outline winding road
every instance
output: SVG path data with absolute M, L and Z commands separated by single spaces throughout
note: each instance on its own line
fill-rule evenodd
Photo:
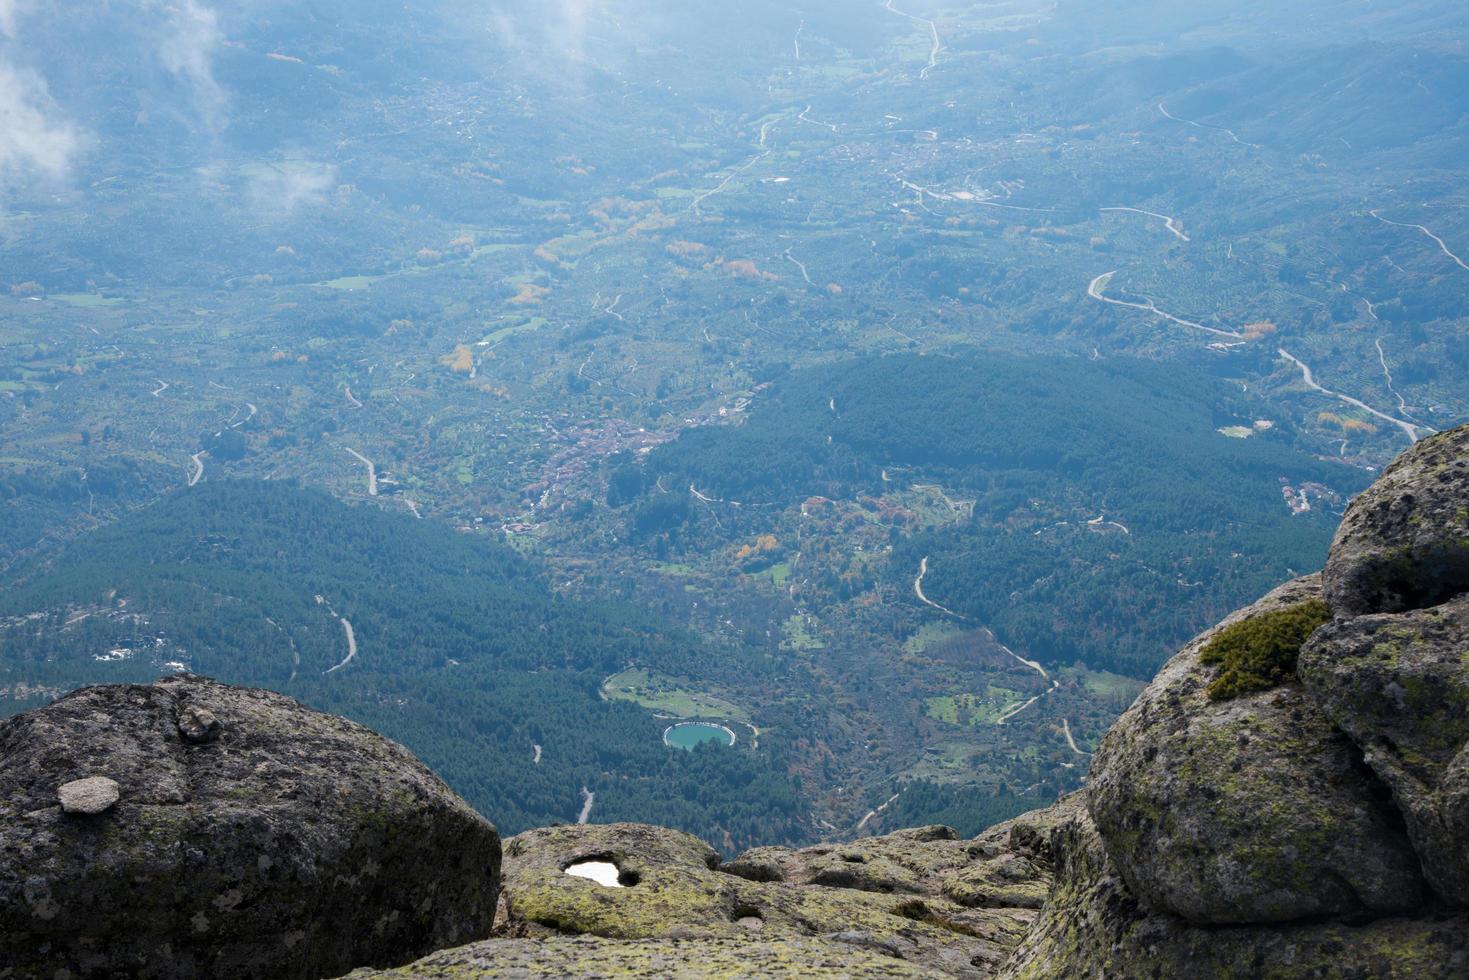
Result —
M 1443 240 L 1423 225 L 1393 221 L 1382 217 L 1377 210 L 1372 210 L 1368 213 L 1380 222 L 1390 225 L 1415 229 L 1434 241 L 1445 255 L 1451 259 L 1461 268 L 1469 272 L 1469 265 L 1457 255 L 1451 251 Z
M 1059 681 L 1052 680 L 1051 687 L 1039 695 L 1032 698 L 998 718 L 994 724 L 1003 725 L 1012 718 L 1039 702 L 1044 697 L 1050 694 L 1059 687 Z M 1015 656 L 1022 662 L 1040 669 L 1038 665 L 1020 658 L 1012 652 L 1011 656 Z
M 764 150 L 722 179 L 720 183 L 710 190 L 695 195 L 690 205 L 690 209 L 696 214 L 702 214 L 701 206 L 704 201 L 722 192 L 734 179 L 747 171 L 772 151 Z
M 616 311 L 616 307 L 619 305 L 623 298 L 623 294 L 619 293 L 601 312 L 614 317 L 621 322 L 625 322 L 624 316 Z
M 1051 681 L 1051 686 L 1043 693 L 1034 697 L 997 719 L 995 724 L 1002 725 L 1007 721 L 1033 705 L 1059 687 L 1059 681 L 1051 678 L 1045 668 L 1036 661 L 1028 660 L 1013 651 L 998 640 L 991 630 L 985 629 L 988 638 L 1005 653 L 1024 666 L 1036 672 L 1044 679 Z M 921 560 L 919 573 L 914 582 L 914 593 L 921 602 L 937 610 L 961 620 L 965 617 L 929 599 L 923 591 L 922 582 L 928 570 L 928 556 Z
M 809 285 L 814 285 L 806 266 L 801 262 L 793 257 L 791 253 L 791 249 L 787 248 L 784 253 L 784 258 L 798 267 L 805 281 Z
M 583 804 L 577 819 L 577 825 L 583 825 L 587 824 L 594 804 L 595 797 L 595 793 L 588 790 L 587 786 L 583 786 L 580 791 L 583 802 Z
M 812 108 L 812 105 L 807 105 L 803 111 L 797 115 L 798 121 L 804 122 L 818 127 L 830 129 L 831 132 L 835 134 L 839 132 L 837 125 L 811 119 L 808 115 Z
M 1164 103 L 1160 101 L 1157 106 L 1160 113 L 1168 119 L 1201 129 L 1225 133 L 1236 143 L 1251 148 L 1260 149 L 1259 145 L 1242 140 L 1235 132 L 1227 128 L 1200 123 L 1193 120 L 1175 116 L 1166 109 Z
M 1418 426 L 1380 411 L 1355 398 L 1324 387 L 1317 382 L 1309 366 L 1282 348 L 1277 350 L 1280 356 L 1301 370 L 1304 383 L 1311 389 L 1361 409 L 1378 418 L 1399 427 L 1408 437 L 1413 444 L 1419 441 Z
M 1388 390 L 1392 393 L 1399 403 L 1399 411 L 1403 414 L 1411 417 L 1408 407 L 1402 395 L 1396 390 L 1391 373 L 1387 364 L 1381 338 L 1376 338 L 1375 345 Z
M 344 629 L 348 645 L 348 652 L 346 657 L 339 663 L 328 669 L 323 673 L 329 674 L 347 666 L 357 656 L 357 644 L 353 625 L 344 617 L 338 617 Z
M 368 475 L 368 492 L 370 496 L 378 496 L 378 483 L 375 466 L 374 462 L 363 455 L 354 449 L 345 447 L 346 451 L 357 459 L 367 467 Z
M 248 410 L 248 414 L 244 419 L 231 423 L 230 428 L 238 428 L 246 424 L 258 414 L 258 410 L 255 404 L 247 402 L 246 406 Z
M 1075 740 L 1069 725 L 1069 719 L 1063 719 L 1063 732 L 1067 742 L 1073 752 L 1079 755 L 1086 756 L 1090 756 L 1091 754 L 1081 749 Z
M 885 10 L 892 13 L 909 19 L 919 24 L 926 25 L 930 33 L 932 42 L 927 65 L 920 71 L 920 80 L 926 80 L 931 72 L 937 65 L 938 56 L 941 50 L 941 41 L 934 21 L 912 15 L 898 9 L 894 5 L 894 0 L 886 0 Z
M 698 490 L 695 484 L 691 483 L 689 489 L 690 494 L 705 504 L 727 504 L 737 508 L 743 505 L 737 501 L 731 501 L 718 498 L 711 498 L 705 495 Z
M 946 614 L 961 620 L 965 619 L 965 617 L 935 602 L 927 597 L 922 588 L 922 583 L 927 573 L 929 559 L 926 555 L 920 562 L 920 569 L 913 586 L 916 597 L 923 603 Z
M 345 396 L 349 404 L 355 408 L 361 409 L 363 405 L 353 394 L 350 386 L 344 386 Z
M 1212 334 L 1242 341 L 1246 339 L 1243 334 L 1231 331 L 1215 328 L 1178 317 L 1158 308 L 1153 300 L 1149 298 L 1146 304 L 1124 301 L 1105 296 L 1105 290 L 1118 269 L 1095 277 L 1088 288 L 1088 296 L 1105 303 L 1141 310 L 1182 325 Z
M 869 811 L 859 822 L 855 827 L 855 831 L 860 831 L 866 826 L 868 822 L 879 814 L 887 810 L 889 806 L 901 796 L 901 791 L 896 793 L 885 802 L 874 809 Z
M 1165 222 L 1167 230 L 1184 242 L 1190 242 L 1191 240 L 1174 217 L 1147 210 L 1130 207 L 1103 207 L 1098 210 L 1105 212 L 1130 212 L 1160 219 Z
M 194 454 L 191 458 L 195 468 L 188 480 L 188 486 L 193 487 L 202 479 L 204 472 L 203 456 L 207 455 L 207 450 Z
M 1087 526 L 1091 528 L 1097 528 L 1105 526 L 1110 526 L 1115 527 L 1122 531 L 1124 534 L 1131 535 L 1130 529 L 1127 526 L 1115 521 L 1108 521 L 1104 518 L 1107 516 L 1103 514 L 1086 522 Z

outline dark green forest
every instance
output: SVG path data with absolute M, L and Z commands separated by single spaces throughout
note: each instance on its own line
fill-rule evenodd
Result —
M 1016 795 L 1007 791 L 993 796 L 980 795 L 972 787 L 947 785 L 919 779 L 905 783 L 899 796 L 888 808 L 885 819 L 886 826 L 901 828 L 935 823 L 953 827 L 962 837 L 974 837 L 989 827 L 1053 803 L 1052 797 Z
M 151 680 L 175 664 L 224 681 L 270 687 L 322 710 L 344 714 L 404 743 L 507 833 L 577 817 L 583 786 L 595 794 L 595 820 L 637 820 L 684 828 L 722 845 L 796 838 L 796 800 L 777 745 L 757 753 L 713 747 L 690 753 L 664 747 L 661 721 L 640 707 L 599 698 L 600 679 L 632 662 L 673 671 L 692 660 L 752 676 L 772 668 L 736 649 L 718 649 L 625 605 L 574 603 L 554 596 L 534 568 L 506 545 L 428 522 L 341 503 L 322 492 L 279 482 L 218 482 L 182 492 L 69 545 L 53 558 L 22 568 L 0 601 L 0 617 L 7 617 L 0 668 L 8 679 L 62 690 L 89 683 Z M 338 616 L 351 623 L 359 651 L 349 664 L 344 626 Z
M 887 575 L 899 594 L 909 595 L 922 558 L 930 559 L 924 590 L 935 602 L 995 630 L 1004 642 L 1048 663 L 1077 662 L 1146 679 L 1189 636 L 1281 581 L 1321 566 L 1343 501 L 1366 484 L 1366 475 L 1335 462 L 1301 455 L 1282 425 L 1237 440 L 1220 434 L 1220 427 L 1251 424 L 1263 409 L 1234 385 L 1186 366 L 1120 358 L 1094 361 L 986 353 L 954 357 L 902 355 L 871 358 L 790 374 L 759 399 L 744 424 L 693 429 L 613 476 L 614 504 L 628 499 L 630 530 L 662 547 L 714 532 L 681 497 L 659 489 L 696 484 L 705 495 L 744 504 L 742 533 L 770 518 L 761 505 L 784 507 L 815 494 L 838 498 L 883 492 L 884 481 L 935 482 L 974 502 L 961 525 L 909 536 L 894 532 Z M 1312 511 L 1294 515 L 1283 499 L 1283 485 L 1321 487 Z

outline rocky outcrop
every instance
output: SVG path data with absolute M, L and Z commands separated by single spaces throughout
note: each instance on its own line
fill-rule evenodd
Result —
M 1313 916 L 1385 915 L 1418 907 L 1425 890 L 1418 861 L 1384 791 L 1360 764 L 1360 755 L 1296 683 L 1216 703 L 1205 692 L 1217 669 L 1201 663 L 1200 650 L 1226 626 L 1320 596 L 1319 576 L 1287 584 L 1191 642 L 1168 664 L 1100 744 L 1091 769 L 1090 809 L 1114 862 L 1133 894 L 1152 907 L 1201 925 L 1283 922 Z
M 1050 882 L 1049 840 L 1052 828 L 1081 805 L 1075 797 L 966 841 L 946 827 L 926 827 L 851 843 L 802 849 L 756 848 L 721 866 L 716 852 L 694 837 L 662 828 L 625 824 L 555 827 L 529 831 L 506 842 L 503 901 L 494 939 L 414 963 L 405 973 L 415 976 L 517 976 L 510 964 L 533 962 L 550 974 L 660 976 L 992 976 L 1030 926 Z M 617 887 L 565 873 L 587 860 L 615 865 Z
M 1331 921 L 1199 928 L 1174 915 L 1152 912 L 1140 904 L 1119 872 L 1088 813 L 1083 809 L 1056 829 L 1053 843 L 1057 861 L 1055 885 L 1041 917 L 1000 973 L 1003 980 L 1103 980 L 1127 978 L 1208 980 L 1338 978 L 1345 980 L 1424 980 L 1469 976 L 1469 916 L 1445 914 L 1389 917 L 1358 923 Z
M 1379 615 L 1339 621 L 1319 630 L 1302 652 L 1300 673 L 1326 716 L 1361 747 L 1366 764 L 1389 787 L 1427 877 L 1442 898 L 1469 906 L 1469 595 L 1441 606 L 1397 615 Z
M 279 694 L 228 687 L 197 677 L 176 677 L 153 684 L 84 688 L 46 707 L 0 723 L 0 977 L 322 977 L 373 964 L 387 966 L 489 934 L 497 896 L 500 847 L 496 831 L 403 748 L 349 721 L 312 711 Z
M 1320 587 L 1314 578 L 1291 583 L 1189 644 L 1113 727 L 1095 756 L 1087 804 L 1054 832 L 1055 883 L 1039 921 L 1004 968 L 1006 978 L 1231 976 L 1420 978 L 1469 975 L 1469 620 L 1469 427 L 1425 440 L 1406 454 L 1351 507 L 1326 564 L 1323 592 L 1332 618 L 1304 639 L 1279 684 L 1216 700 L 1205 693 L 1221 669 L 1199 654 L 1221 630 L 1314 598 Z
M 848 944 L 814 938 L 753 941 L 747 938 L 635 940 L 613 940 L 582 936 L 539 939 L 495 940 L 437 953 L 401 969 L 388 971 L 364 970 L 350 974 L 351 980 L 471 980 L 475 978 L 627 978 L 631 980 L 666 980 L 677 977 L 697 977 L 703 980 L 748 980 L 752 978 L 816 978 L 820 980 L 849 980 L 853 978 L 910 978 L 914 980 L 943 980 L 950 975 Z
M 878 893 L 925 895 L 944 899 L 969 908 L 1036 909 L 1042 905 L 1050 883 L 1047 855 L 1049 829 L 1080 802 L 1075 800 L 991 829 L 972 840 L 962 840 L 949 827 L 933 826 L 905 830 L 844 845 L 823 845 L 797 850 L 781 847 L 752 848 L 724 866 L 722 870 L 750 880 L 782 882 L 805 887 L 849 888 Z
M 504 911 L 496 932 L 510 936 L 585 934 L 623 939 L 741 939 L 762 943 L 768 940 L 820 939 L 963 977 L 989 977 L 1030 925 L 1050 878 L 1046 856 L 1027 845 L 1045 836 L 1005 824 L 974 840 L 962 840 L 946 827 L 932 827 L 844 845 L 803 849 L 759 848 L 723 865 L 705 842 L 678 832 L 633 824 L 535 829 L 505 842 Z M 570 865 L 592 860 L 615 864 L 622 887 L 607 887 L 565 873 Z M 1005 892 L 1019 896 L 1020 904 L 1004 904 Z M 1036 821 L 1054 821 L 1053 814 L 1043 813 Z
M 1330 606 L 1339 617 L 1404 611 L 1437 605 L 1454 596 L 1469 591 L 1469 425 L 1427 438 L 1390 465 L 1375 484 L 1352 502 L 1337 533 L 1325 571 L 1325 589 Z

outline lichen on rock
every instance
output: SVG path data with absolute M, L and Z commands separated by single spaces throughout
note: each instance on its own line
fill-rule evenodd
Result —
M 1366 763 L 1391 791 L 1430 883 L 1444 899 L 1469 906 L 1469 595 L 1441 606 L 1402 614 L 1369 616 L 1336 622 L 1314 637 L 1301 656 L 1301 672 L 1307 686 L 1327 717 L 1362 748 Z
M 1376 483 L 1352 502 L 1334 539 L 1324 575 L 1326 596 L 1335 616 L 1341 617 L 1398 612 L 1434 606 L 1469 590 L 1469 426 L 1462 426 L 1424 439 L 1390 465 Z
M 1014 823 L 999 826 L 968 842 L 946 827 L 926 827 L 842 845 L 820 845 L 806 849 L 758 848 L 720 866 L 717 855 L 700 840 L 675 831 L 632 824 L 562 826 L 529 831 L 506 842 L 503 909 L 496 935 L 515 938 L 587 935 L 626 940 L 738 940 L 766 943 L 814 938 L 957 976 L 990 976 L 1033 920 L 1050 880 L 1045 831 Z M 564 873 L 567 867 L 589 859 L 612 862 L 631 884 L 612 890 Z M 1047 828 L 1055 818 L 1044 810 L 1030 822 Z
M 1057 980 L 1061 978 L 1131 978 L 1207 980 L 1341 978 L 1384 980 L 1425 980 L 1469 975 L 1469 916 L 1427 912 L 1416 917 L 1390 916 L 1364 922 L 1314 921 L 1268 926 L 1197 927 L 1169 913 L 1153 912 L 1140 904 L 1119 872 L 1090 817 L 1085 811 L 1077 813 L 1055 830 L 1056 883 L 1041 916 L 1000 972 L 1002 980 Z
M 1134 895 L 1145 905 L 1201 925 L 1263 924 L 1330 915 L 1384 915 L 1418 906 L 1424 886 L 1416 858 L 1389 803 L 1374 789 L 1353 745 L 1331 725 L 1296 682 L 1217 703 L 1206 695 L 1217 669 L 1203 663 L 1200 654 L 1215 637 L 1233 625 L 1319 599 L 1319 578 L 1314 575 L 1286 585 L 1192 641 L 1170 662 L 1103 740 L 1092 763 L 1089 808 L 1110 854 Z
M 437 953 L 398 970 L 360 970 L 349 975 L 349 980 L 472 980 L 476 978 L 558 978 L 581 977 L 663 980 L 674 977 L 697 977 L 703 980 L 741 980 L 776 977 L 846 980 L 857 977 L 941 980 L 951 975 L 841 940 L 815 938 L 768 939 L 728 938 L 611 940 L 587 936 L 534 939 L 495 939 Z

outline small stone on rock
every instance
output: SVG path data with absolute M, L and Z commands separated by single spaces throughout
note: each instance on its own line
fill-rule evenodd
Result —
M 120 797 L 120 788 L 118 782 L 106 777 L 90 777 L 66 783 L 59 787 L 57 793 L 62 809 L 67 813 L 92 815 L 102 813 L 116 804 Z
M 218 738 L 221 728 L 219 721 L 209 710 L 195 706 L 188 706 L 181 711 L 178 723 L 179 730 L 183 738 L 190 743 L 199 744 L 210 742 Z

